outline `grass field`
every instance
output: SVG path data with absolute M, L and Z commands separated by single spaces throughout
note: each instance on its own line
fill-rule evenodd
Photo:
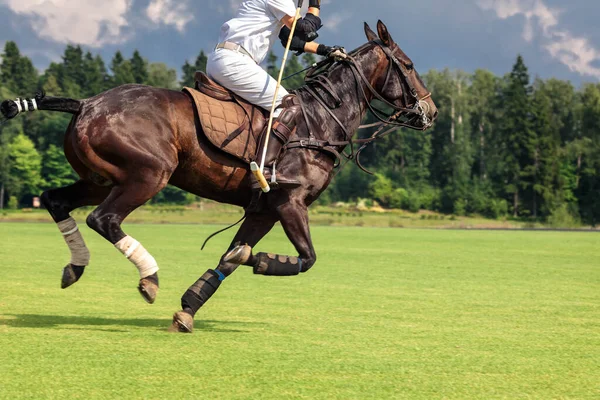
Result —
M 208 268 L 213 267 L 234 233 L 227 233 L 215 239 L 203 253 L 199 249 L 202 239 L 216 227 L 197 225 L 128 225 L 126 231 L 141 241 L 161 263 L 161 290 L 156 305 L 146 305 L 135 289 L 138 273 L 114 248 L 86 228 L 81 228 L 92 252 L 92 262 L 81 282 L 66 290 L 59 289 L 61 270 L 69 256 L 55 225 L 0 223 L 0 399 L 126 399 L 130 398 L 171 399 L 600 399 L 600 235 L 591 233 L 452 231 L 317 227 L 312 230 L 320 260 L 308 274 L 290 278 L 255 277 L 247 267 L 235 273 L 196 318 L 196 331 L 192 336 L 166 332 L 183 291 Z M 279 229 L 262 242 L 257 250 L 296 254 Z

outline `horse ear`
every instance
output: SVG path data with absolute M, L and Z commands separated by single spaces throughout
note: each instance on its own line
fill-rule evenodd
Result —
M 394 43 L 394 42 L 385 24 L 380 20 L 379 19 L 377 27 L 378 29 L 379 37 L 386 46 L 391 47 Z
M 377 40 L 377 34 L 372 30 L 368 24 L 368 23 L 365 22 L 364 24 L 364 28 L 366 36 L 369 41 L 372 41 Z

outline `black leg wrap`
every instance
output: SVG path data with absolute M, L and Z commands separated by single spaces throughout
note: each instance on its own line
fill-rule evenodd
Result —
M 219 275 L 213 270 L 208 270 L 199 280 L 186 291 L 181 300 L 182 310 L 193 316 L 211 297 L 217 290 L 221 284 L 221 280 L 219 280 Z
M 302 267 L 302 262 L 299 258 L 286 256 L 263 253 L 258 253 L 255 257 L 257 261 L 254 266 L 254 274 L 257 274 L 269 276 L 294 276 L 300 274 Z

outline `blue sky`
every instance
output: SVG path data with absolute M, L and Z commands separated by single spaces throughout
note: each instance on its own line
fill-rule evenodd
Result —
M 431 68 L 453 68 L 471 71 L 477 68 L 487 68 L 500 75 L 509 71 L 518 53 L 523 55 L 532 75 L 544 78 L 554 77 L 571 80 L 575 84 L 600 81 L 600 31 L 597 27 L 600 16 L 600 0 L 463 0 L 459 2 L 448 0 L 323 0 L 322 15 L 325 26 L 321 32 L 320 42 L 331 45 L 336 44 L 352 49 L 365 42 L 361 23 L 367 20 L 374 28 L 378 18 L 386 22 L 393 36 L 422 73 Z M 66 43 L 80 44 L 95 53 L 100 53 L 108 62 L 116 50 L 121 50 L 128 56 L 137 48 L 151 61 L 163 62 L 179 70 L 185 59 L 193 60 L 201 49 L 210 50 L 217 40 L 220 25 L 232 16 L 240 0 L 0 0 L 0 45 L 9 40 L 16 41 L 24 53 L 32 58 L 41 71 L 52 61 L 58 61 Z

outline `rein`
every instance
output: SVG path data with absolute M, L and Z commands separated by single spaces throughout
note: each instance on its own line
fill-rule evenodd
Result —
M 404 104 L 410 104 L 409 95 L 412 99 L 414 106 L 400 107 L 390 102 L 381 95 L 370 83 L 360 66 L 350 54 L 343 60 L 327 59 L 322 61 L 313 66 L 307 74 L 305 80 L 307 85 L 297 90 L 295 94 L 304 91 L 319 103 L 342 129 L 345 137 L 345 141 L 328 141 L 316 139 L 313 135 L 313 131 L 304 102 L 300 96 L 296 96 L 303 113 L 309 133 L 309 138 L 291 140 L 284 146 L 288 149 L 295 148 L 306 148 L 330 153 L 337 159 L 334 167 L 345 166 L 348 162 L 353 160 L 359 168 L 369 174 L 373 174 L 360 164 L 360 154 L 373 142 L 396 131 L 398 127 L 406 127 L 417 130 L 423 131 L 429 128 L 432 122 L 428 117 L 429 105 L 424 101 L 432 96 L 431 92 L 420 98 L 403 65 L 394 55 L 391 50 L 378 39 L 372 42 L 377 44 L 384 52 L 389 61 L 389 65 L 384 86 L 386 87 L 395 68 L 399 72 L 402 84 L 406 85 L 409 90 L 403 90 Z M 341 106 L 343 102 L 334 90 L 334 85 L 329 78 L 329 73 L 337 62 L 345 63 L 351 70 L 357 87 L 358 99 L 364 99 L 369 111 L 380 121 L 375 123 L 366 125 L 360 125 L 358 129 L 380 127 L 370 138 L 353 140 L 353 135 L 332 111 Z M 375 98 L 394 110 L 393 114 L 389 116 L 383 111 L 373 106 L 369 100 L 369 95 L 367 91 Z M 350 144 L 350 154 L 344 151 L 340 153 L 336 148 L 349 146 Z M 320 88 L 329 100 L 320 95 L 316 88 Z M 355 144 L 362 145 L 356 152 L 354 148 Z M 390 125 L 394 127 L 382 133 L 384 129 Z M 342 156 L 348 160 L 342 165 Z M 328 100 L 333 101 L 333 104 L 328 104 Z M 341 172 L 341 167 L 334 176 Z M 416 125 L 420 120 L 421 126 Z

